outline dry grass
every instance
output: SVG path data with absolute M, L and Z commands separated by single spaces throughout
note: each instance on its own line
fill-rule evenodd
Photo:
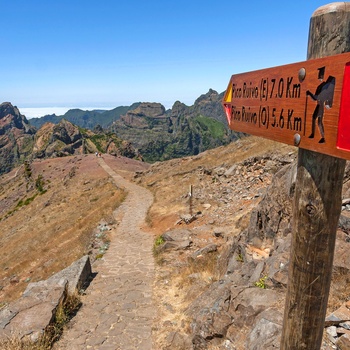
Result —
M 162 349 L 168 347 L 167 336 L 172 332 L 178 332 L 188 334 L 190 333 L 190 325 L 192 320 L 185 312 L 188 307 L 199 294 L 203 293 L 210 284 L 218 279 L 218 271 L 217 266 L 218 252 L 213 252 L 194 259 L 189 259 L 179 267 L 175 268 L 168 265 L 169 258 L 166 252 L 157 255 L 156 259 L 161 260 L 162 264 L 157 266 L 157 287 L 154 291 L 154 297 L 158 305 L 158 321 L 154 323 L 153 334 L 157 344 L 157 348 Z
M 0 308 L 19 297 L 29 282 L 35 282 L 49 277 L 89 252 L 96 227 L 102 219 L 111 225 L 117 224 L 113 213 L 126 196 L 125 191 L 117 187 L 106 172 L 99 165 L 95 155 L 69 157 L 35 161 L 30 166 L 22 167 L 0 177 L 0 245 L 1 253 L 0 269 L 1 273 L 0 286 Z M 60 336 L 66 323 L 72 316 L 80 303 L 78 296 L 69 296 L 56 311 L 55 322 L 48 326 L 43 336 L 34 343 L 26 339 L 21 339 L 15 334 L 9 338 L 0 340 L 0 349 L 19 350 L 42 350 L 51 349 L 52 345 Z M 149 166 L 123 157 L 118 158 L 106 155 L 105 157 L 109 165 L 131 177 L 134 170 L 142 170 Z M 101 239 L 106 244 L 110 238 L 107 231 Z
M 151 207 L 149 207 L 146 214 L 145 221 L 148 226 L 148 227 L 152 228 L 153 226 L 153 222 L 151 212 L 150 213 Z
M 218 258 L 224 245 L 224 237 L 213 237 L 213 228 L 222 226 L 225 235 L 234 237 L 241 232 L 236 226 L 247 225 L 250 217 L 245 214 L 260 200 L 255 198 L 239 200 L 235 197 L 227 208 L 217 190 L 228 189 L 233 193 L 235 178 L 225 179 L 219 184 L 215 182 L 215 169 L 222 167 L 228 169 L 235 164 L 242 162 L 251 157 L 257 157 L 272 154 L 276 157 L 296 151 L 294 148 L 256 137 L 247 137 L 229 145 L 204 152 L 198 155 L 153 164 L 147 172 L 136 181 L 153 192 L 155 200 L 148 214 L 148 221 L 152 223 L 152 231 L 156 237 L 171 229 L 192 229 L 192 236 L 193 244 L 185 250 L 176 251 L 156 252 L 156 287 L 154 291 L 154 295 L 158 308 L 158 315 L 153 332 L 157 348 L 162 349 L 169 346 L 166 336 L 173 332 L 189 334 L 190 321 L 186 315 L 186 310 L 194 299 L 208 288 L 213 282 L 218 280 L 222 272 L 218 266 Z M 187 225 L 175 225 L 181 215 L 189 213 L 189 199 L 188 194 L 190 185 L 193 185 L 193 212 L 202 212 L 195 221 Z M 210 242 L 217 244 L 219 248 L 218 252 L 214 252 L 191 260 L 192 253 Z M 249 183 L 252 198 L 256 193 L 254 187 Z M 258 186 L 267 186 L 269 181 Z M 227 182 L 226 181 L 231 181 L 232 186 Z
M 215 282 L 219 279 L 218 260 L 218 252 L 213 252 L 203 256 L 199 256 L 194 259 L 189 259 L 188 264 L 178 272 L 178 285 L 180 289 L 186 286 L 190 286 L 194 283 L 194 279 L 190 277 L 195 275 L 196 284 L 200 280 L 208 284 Z
M 148 187 L 155 195 L 156 201 L 148 214 L 153 222 L 160 223 L 171 213 L 185 213 L 189 210 L 186 194 L 191 183 L 195 189 L 201 186 L 202 192 L 208 195 L 205 203 L 211 204 L 211 209 L 204 212 L 203 218 L 184 228 L 191 228 L 202 225 L 211 226 L 205 218 L 215 206 L 214 201 L 218 199 L 210 196 L 214 191 L 210 192 L 210 188 L 216 185 L 209 183 L 210 177 L 201 179 L 199 168 L 210 169 L 223 166 L 227 169 L 232 165 L 251 157 L 256 157 L 272 153 L 274 158 L 278 159 L 280 154 L 295 152 L 295 148 L 254 137 L 248 137 L 230 145 L 205 152 L 195 157 L 189 157 L 182 159 L 177 159 L 161 164 L 155 164 L 142 179 L 141 183 Z M 216 255 L 185 261 L 184 256 L 189 255 L 188 251 L 168 252 L 156 257 L 163 264 L 157 267 L 157 284 L 156 296 L 159 307 L 159 314 L 154 333 L 158 348 L 167 348 L 166 334 L 173 332 L 188 333 L 186 328 L 190 322 L 184 316 L 186 309 L 194 299 L 204 292 L 211 282 L 215 281 L 219 278 L 218 273 Z M 349 286 L 350 280 L 348 269 L 344 267 L 333 270 L 333 275 L 327 314 L 337 309 L 349 299 Z M 233 204 L 228 211 L 231 216 L 235 215 L 235 221 L 232 221 L 232 229 L 228 232 L 233 236 L 248 226 L 250 219 L 250 213 L 244 206 L 238 214 Z M 203 231 L 194 236 L 193 250 L 202 247 L 203 242 L 214 239 Z M 264 275 L 255 282 L 255 287 L 266 288 L 268 281 Z M 166 226 L 162 225 L 163 231 L 156 231 L 158 225 L 154 225 L 154 231 L 158 234 L 163 233 Z M 275 306 L 283 309 L 285 301 L 281 301 Z M 233 175 L 231 179 L 234 184 L 236 179 Z M 235 196 L 232 201 L 237 201 L 239 196 Z M 176 228 L 174 219 L 171 228 Z M 216 224 L 215 220 L 209 220 L 214 223 L 212 227 Z M 179 268 L 179 261 L 183 262 Z
M 44 338 L 51 343 L 51 348 L 53 343 L 59 339 L 63 332 L 64 328 L 69 321 L 75 314 L 80 307 L 81 303 L 80 295 L 77 293 L 70 295 L 68 295 L 64 302 L 60 304 L 56 311 L 55 320 L 53 324 L 49 325 L 44 335 Z
M 349 286 L 350 282 L 349 269 L 341 267 L 337 267 L 333 268 L 331 285 L 328 304 L 327 309 L 327 314 L 332 312 L 339 308 L 344 302 L 349 300 Z
M 72 295 L 68 295 L 64 302 L 59 305 L 56 311 L 55 316 L 54 322 L 47 327 L 44 332 L 42 336 L 34 342 L 29 339 L 21 338 L 15 334 L 6 338 L 0 338 L 0 349 L 5 350 L 48 350 L 52 348 L 54 342 L 56 342 L 61 336 L 65 326 L 74 315 L 81 305 L 80 297 L 77 293 Z
M 2 253 L 0 268 L 2 275 L 0 282 L 0 301 L 9 302 L 19 297 L 26 287 L 27 283 L 46 279 L 54 273 L 66 267 L 83 255 L 88 253 L 93 231 L 101 219 L 111 217 L 113 212 L 124 199 L 125 193 L 114 185 L 105 172 L 98 164 L 94 156 L 59 158 L 36 162 L 31 165 L 32 178 L 36 180 L 40 174 L 43 178 L 45 193 L 36 196 L 34 200 L 27 205 L 22 206 L 0 222 L 0 246 Z M 15 171 L 0 178 L 0 211 L 3 215 L 13 210 L 18 202 L 18 198 L 31 197 L 36 190 L 26 179 L 23 167 L 17 173 Z
M 5 350 L 48 350 L 51 348 L 44 344 L 44 343 L 40 342 L 33 344 L 34 343 L 28 340 L 22 340 L 18 337 L 14 335 L 5 339 L 0 340 L 0 349 Z
M 230 166 L 236 163 L 241 162 L 250 157 L 264 155 L 274 152 L 274 153 L 281 152 L 281 154 L 296 151 L 293 147 L 261 138 L 251 136 L 232 143 L 226 146 L 219 147 L 215 149 L 206 151 L 196 156 L 176 159 L 161 163 L 155 163 L 150 169 L 147 175 L 142 180 L 142 185 L 144 185 L 153 192 L 155 200 L 149 212 L 150 219 L 147 219 L 154 224 L 171 213 L 186 214 L 189 212 L 189 203 L 187 195 L 190 185 L 194 185 L 194 191 L 198 188 L 205 190 L 207 183 L 201 183 L 195 170 L 200 168 L 207 169 L 218 167 L 223 165 Z M 194 211 L 200 210 L 200 203 L 194 201 Z

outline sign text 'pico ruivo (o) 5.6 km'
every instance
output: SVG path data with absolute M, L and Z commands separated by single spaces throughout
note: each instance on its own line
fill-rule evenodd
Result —
M 306 149 L 350 160 L 350 52 L 333 56 L 239 74 L 232 75 L 223 99 L 223 106 L 231 129 L 250 134 L 297 146 Z

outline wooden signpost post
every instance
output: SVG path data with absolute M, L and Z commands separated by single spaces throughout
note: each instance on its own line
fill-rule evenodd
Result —
M 281 346 L 281 350 L 320 350 L 330 286 L 337 225 L 341 209 L 341 195 L 345 164 L 345 159 L 350 159 L 350 52 L 350 15 L 350 2 L 339 2 L 323 6 L 314 12 L 310 24 L 308 51 L 308 61 L 285 66 L 245 73 L 232 76 L 223 100 L 223 105 L 231 129 L 260 136 L 298 146 L 298 168 L 295 194 L 294 198 L 292 244 L 289 266 L 289 275 Z

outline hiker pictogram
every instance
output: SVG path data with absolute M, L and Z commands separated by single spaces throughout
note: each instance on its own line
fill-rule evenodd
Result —
M 329 76 L 326 81 L 324 81 L 320 84 L 318 86 L 314 94 L 308 90 L 306 93 L 308 97 L 309 96 L 315 101 L 317 101 L 317 104 L 313 113 L 312 120 L 312 131 L 309 138 L 314 138 L 315 134 L 316 124 L 316 119 L 318 123 L 318 127 L 321 137 L 318 143 L 325 143 L 325 136 L 323 120 L 325 111 L 325 107 L 328 109 L 332 107 L 334 94 L 335 84 L 335 77 Z M 320 74 L 324 75 L 324 68 L 319 69 Z

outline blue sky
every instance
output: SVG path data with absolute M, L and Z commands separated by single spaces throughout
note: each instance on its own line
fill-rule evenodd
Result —
M 20 108 L 27 107 L 69 106 L 73 107 L 92 106 L 97 107 L 127 105 L 137 101 L 162 103 L 169 108 L 177 99 L 191 106 L 195 99 L 212 88 L 220 92 L 224 91 L 232 74 L 305 60 L 310 16 L 317 8 L 330 2 L 313 0 L 307 1 L 234 1 L 178 0 L 174 1 L 104 0 L 69 0 L 29 0 L 2 0 L 1 4 L 0 61 L 0 102 L 9 101 Z

